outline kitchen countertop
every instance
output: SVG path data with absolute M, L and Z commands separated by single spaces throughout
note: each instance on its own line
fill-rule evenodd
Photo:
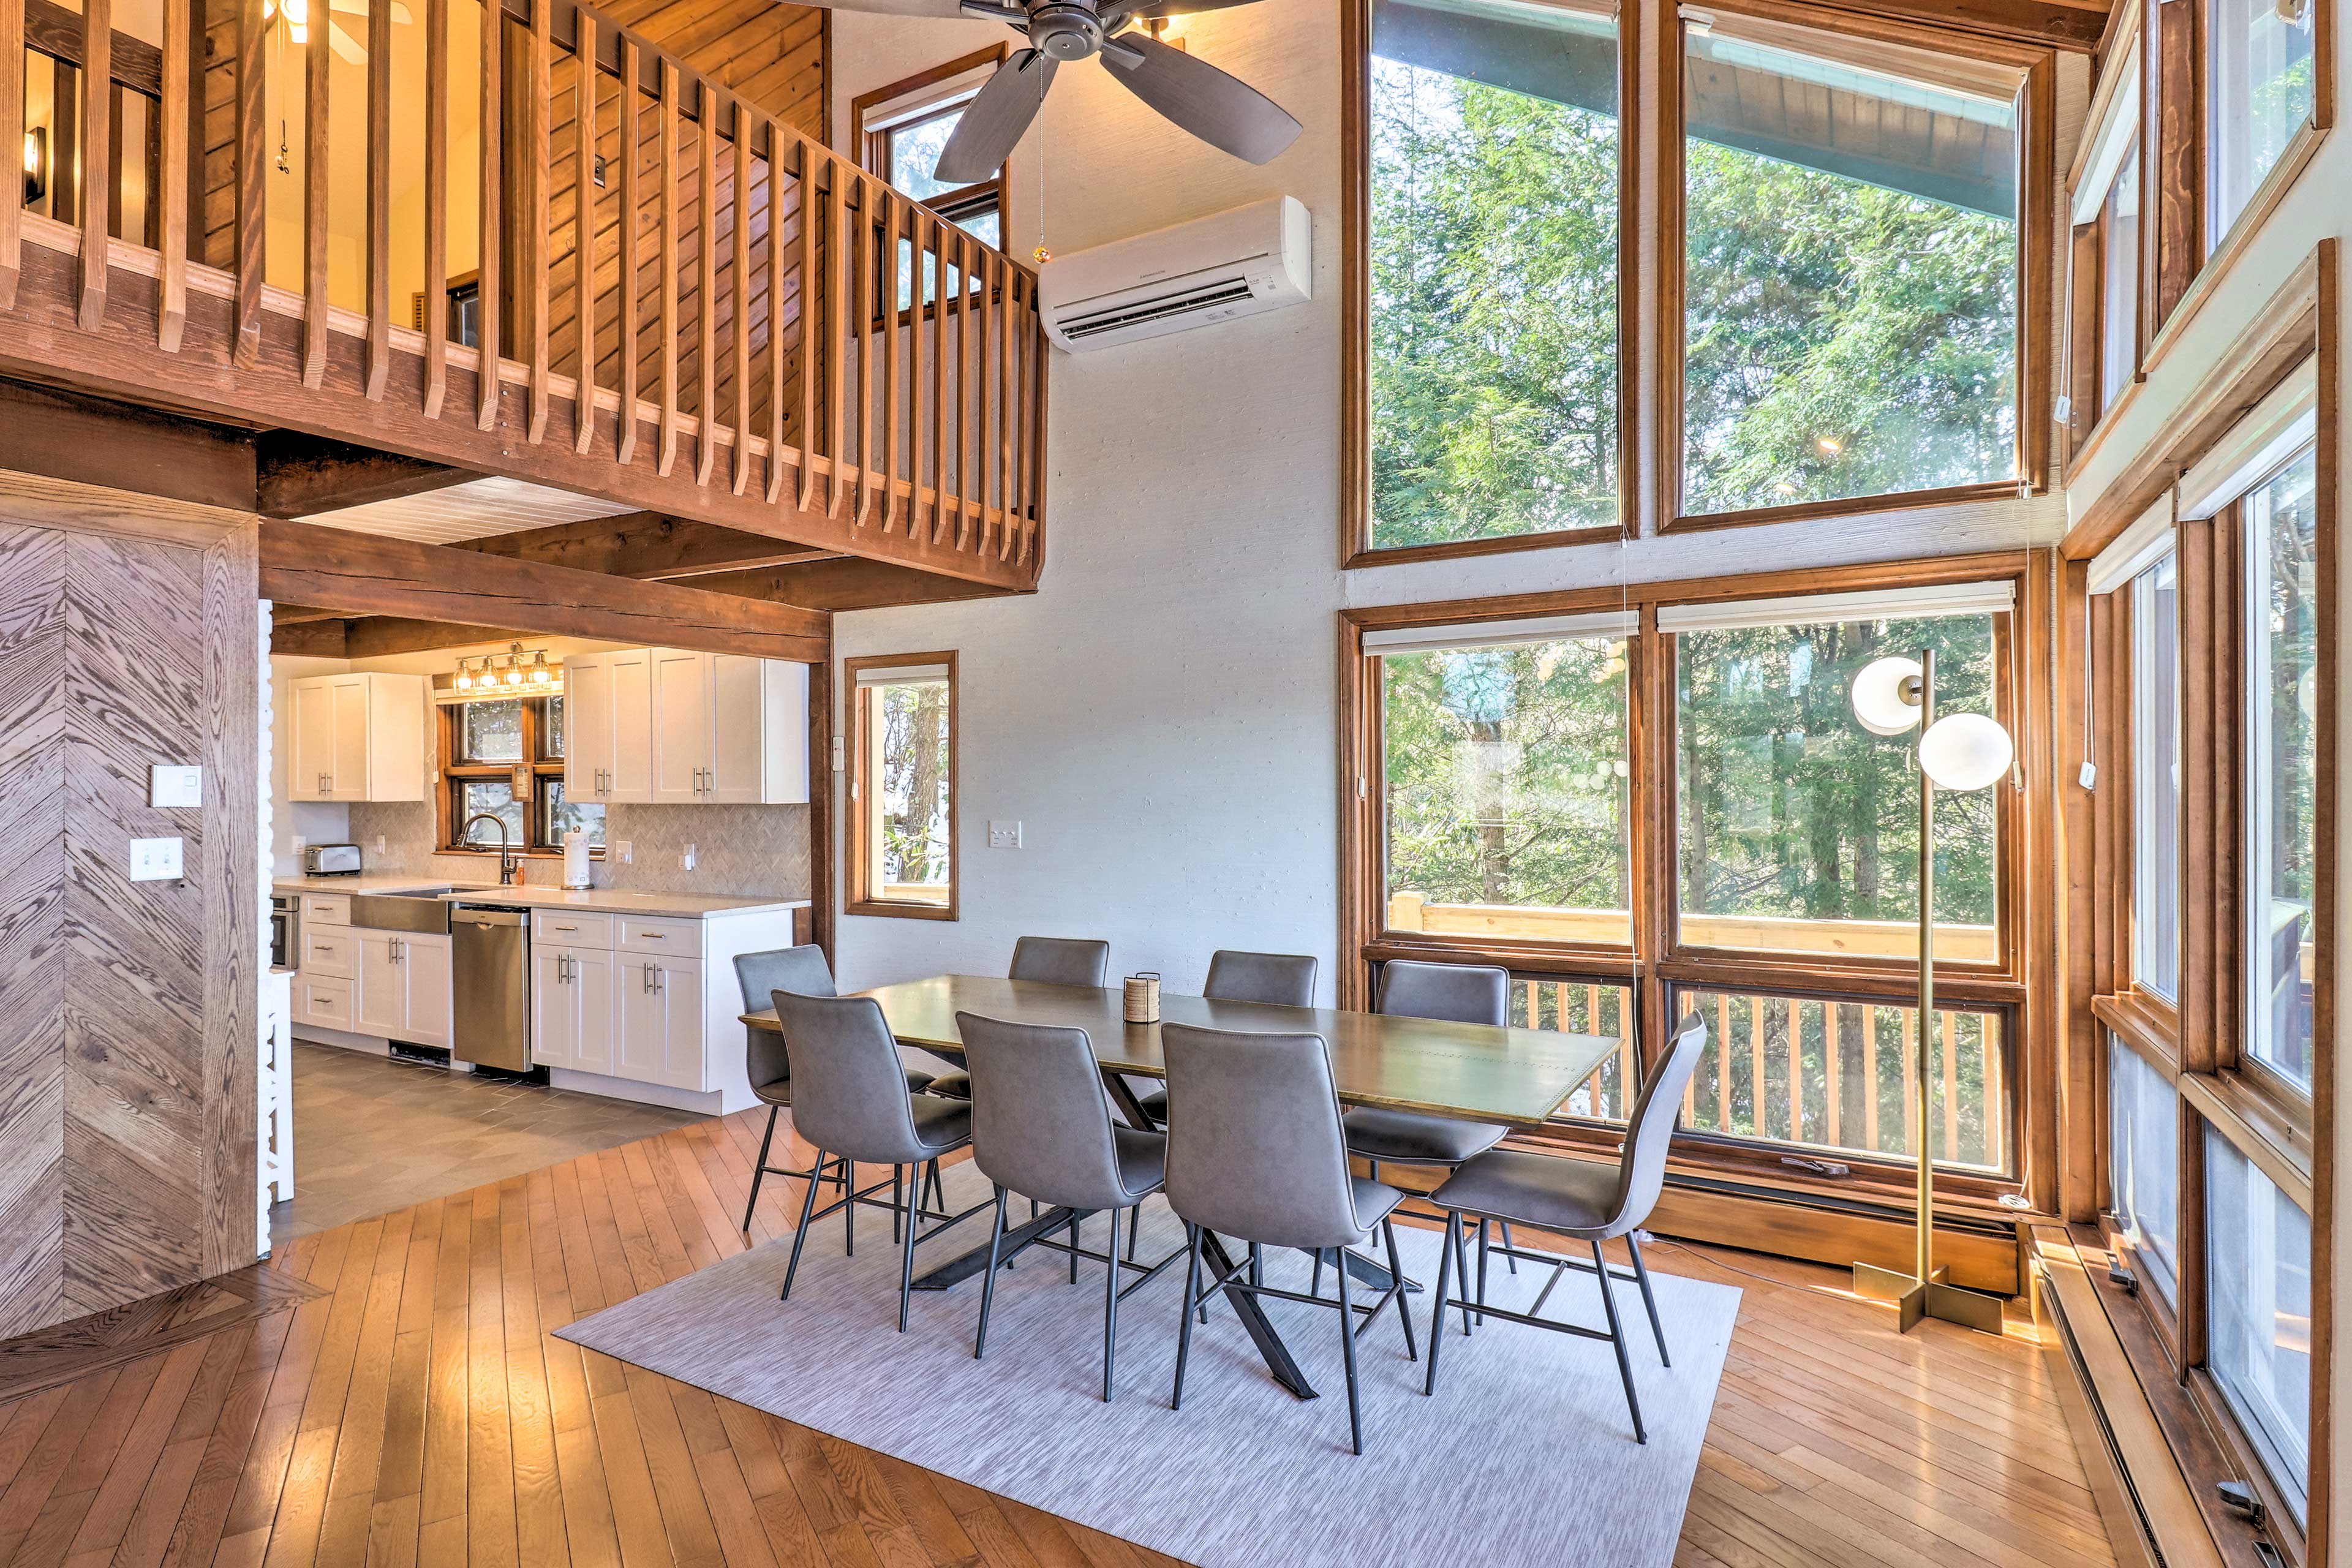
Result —
M 274 879 L 273 889 L 277 892 L 394 895 L 440 888 L 456 889 L 442 895 L 446 901 L 493 902 L 529 908 L 558 908 L 646 916 L 683 918 L 789 910 L 808 906 L 809 900 L 751 896 L 720 896 L 610 889 L 574 890 L 545 886 L 500 886 L 495 883 L 463 882 L 424 875 L 401 876 L 379 873 L 356 876 Z

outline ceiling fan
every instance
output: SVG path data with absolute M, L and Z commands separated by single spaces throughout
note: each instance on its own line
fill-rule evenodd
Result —
M 1173 15 L 1247 4 L 1252 0 L 811 0 L 820 6 L 919 17 L 1000 20 L 1027 37 L 1028 46 L 1013 53 L 964 110 L 937 164 L 936 177 L 952 186 L 983 180 L 1002 165 L 1038 112 L 1059 65 L 1099 55 L 1118 82 L 1166 119 L 1202 140 L 1252 163 L 1264 163 L 1286 150 L 1302 131 L 1297 119 L 1240 79 L 1129 25 Z
M 264 0 L 265 28 L 274 26 L 282 14 L 289 42 L 299 47 L 307 43 L 310 0 Z M 366 49 L 341 23 L 329 18 L 329 46 L 338 57 L 352 66 L 365 63 Z M 336 14 L 363 17 L 370 14 L 370 0 L 328 0 L 328 9 Z M 396 25 L 406 26 L 413 22 L 412 13 L 401 0 L 392 0 L 392 18 Z

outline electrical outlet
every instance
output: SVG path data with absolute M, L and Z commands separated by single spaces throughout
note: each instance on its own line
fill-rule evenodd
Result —
M 375 848 L 377 855 L 381 857 L 387 853 L 387 836 L 379 834 L 376 840 Z
M 307 837 L 299 834 L 291 837 L 290 841 L 291 852 L 299 857 L 308 847 Z
M 634 847 L 632 841 L 624 840 L 611 846 L 612 852 L 620 863 L 626 864 L 634 863 Z
M 156 880 L 177 879 L 183 876 L 184 839 L 178 837 L 131 839 L 130 846 L 130 876 L 131 880 Z
M 991 819 L 988 826 L 988 846 L 992 848 L 1019 849 L 1023 847 L 1023 824 L 1018 821 L 1002 822 Z
M 698 855 L 698 846 L 690 843 L 684 846 L 680 855 L 680 868 L 690 871 L 696 868 Z

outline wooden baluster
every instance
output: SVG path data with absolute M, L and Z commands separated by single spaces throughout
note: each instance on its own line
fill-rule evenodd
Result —
M 1918 1107 L 1914 1103 L 1912 1086 L 1916 1078 L 1917 1021 L 1916 1010 L 1906 1008 L 1902 1013 L 1903 1079 L 1902 1105 L 1906 1154 L 1916 1161 L 1920 1152 L 1919 1138 Z
M 543 439 L 551 411 L 550 187 L 553 159 L 551 116 L 551 0 L 532 0 L 525 72 L 527 161 L 524 174 L 521 289 L 528 307 L 528 441 L 535 445 Z
M 616 110 L 616 132 L 620 168 L 618 185 L 616 334 L 616 461 L 625 466 L 632 462 L 637 443 L 641 281 L 640 182 L 642 164 L 642 47 L 635 37 L 624 31 L 618 34 L 622 68 Z
M 164 353 L 177 353 L 183 340 L 186 315 L 190 171 L 191 60 L 194 48 L 191 0 L 164 0 L 159 167 L 160 193 L 151 184 L 149 198 L 150 217 L 159 218 L 158 345 Z M 6 12 L 15 4 L 21 29 L 21 0 L 0 0 L 0 78 L 15 79 L 21 91 L 22 43 L 11 41 Z M 13 274 L 16 220 L 19 204 L 0 198 L 0 274 Z M 8 112 L 8 87 L 0 83 L 0 126 L 16 127 L 22 119 Z M 0 281 L 0 297 L 13 287 L 12 281 Z
M 666 56 L 660 61 L 660 98 L 657 124 L 659 237 L 659 284 L 656 294 L 657 329 L 660 334 L 660 435 L 657 474 L 667 478 L 675 464 L 679 438 L 679 371 L 677 330 L 677 298 L 679 288 L 677 163 L 680 84 L 677 61 Z
M 26 68 L 24 0 L 0 0 L 0 127 L 21 127 L 24 122 L 24 96 Z M 0 310 L 13 309 L 21 272 L 22 200 L 0 200 Z
M 2003 1163 L 2006 1123 L 2002 1058 L 1992 1015 L 1980 1016 L 1979 1041 L 1983 1093 L 1984 1163 L 1999 1169 Z
M 1958 1095 L 1957 1071 L 1958 1048 L 1957 1038 L 1958 1013 L 1948 1007 L 1938 1009 L 1942 1050 L 1942 1141 L 1937 1151 L 1939 1158 L 1949 1162 L 1958 1158 Z
M 934 224 L 927 208 L 914 203 L 909 208 L 908 368 L 907 389 L 909 431 L 908 462 L 909 483 L 908 522 L 909 537 L 919 538 L 927 518 L 918 500 L 924 486 L 925 419 L 929 383 L 925 374 L 927 331 L 924 290 L 929 232 Z
M 989 545 L 989 520 L 992 463 L 991 373 L 994 280 L 994 256 L 987 247 L 979 247 L 975 252 L 979 288 L 972 304 L 978 330 L 978 349 L 966 374 L 973 417 L 975 482 L 970 487 L 978 520 L 974 548 L 984 552 Z
M 425 339 L 424 411 L 426 417 L 438 419 L 446 398 L 447 350 L 447 253 L 449 60 L 448 0 L 425 0 L 425 76 L 424 332 Z
M 866 526 L 874 502 L 874 407 L 876 386 L 873 323 L 875 316 L 875 259 L 874 252 L 876 193 L 879 184 L 861 173 L 855 178 L 859 205 L 852 220 L 857 241 L 849 258 L 854 292 L 850 327 L 856 342 L 856 501 L 851 512 L 855 527 Z
M 985 405 L 979 395 L 981 352 L 984 352 L 983 323 L 985 273 L 979 262 L 984 249 L 975 238 L 964 237 L 961 249 L 965 268 L 961 293 L 961 333 L 959 350 L 959 374 L 955 385 L 959 413 L 958 441 L 958 512 L 957 550 L 978 550 L 983 541 L 975 535 L 984 529 L 985 475 L 981 470 L 981 452 L 985 437 L 979 421 L 985 416 Z M 972 284 L 978 280 L 982 289 L 976 300 Z M 980 519 L 982 530 L 972 527 L 975 515 Z
M 367 327 L 363 390 L 369 401 L 381 401 L 389 380 L 391 310 L 390 211 L 392 7 L 387 4 L 371 4 L 368 22 L 365 224 L 367 252 L 366 294 Z
M 833 198 L 825 208 L 825 390 L 833 414 L 833 474 L 825 486 L 825 517 L 840 517 L 849 466 L 849 391 L 841 363 L 849 351 L 849 331 L 854 331 L 854 322 L 845 330 L 841 311 L 856 312 L 856 304 L 849 297 L 849 194 L 845 184 L 850 164 L 836 163 L 827 171 L 833 178 Z
M 305 143 L 303 172 L 303 289 L 304 299 L 302 384 L 312 389 L 322 385 L 329 346 L 330 195 L 331 189 L 330 96 L 331 28 L 323 7 L 310 26 L 305 48 Z
M 1767 1137 L 1769 1091 L 1766 1061 L 1766 1019 L 1768 998 L 1752 994 L 1748 999 L 1750 1005 L 1751 1137 Z
M 503 7 L 497 0 L 486 0 L 482 10 L 478 205 L 479 258 L 477 308 L 478 363 L 477 427 L 486 431 L 495 428 L 499 415 L 503 277 L 502 249 L 503 216 L 501 159 L 503 139 Z
M 798 510 L 809 510 L 814 495 L 815 471 L 814 459 L 815 418 L 814 391 L 821 352 L 816 245 L 818 217 L 816 180 L 818 162 L 815 151 L 803 142 L 800 148 L 801 174 L 795 189 L 801 234 L 799 274 L 797 283 L 799 337 L 801 349 L 798 449 L 801 460 L 797 501 Z
M 1865 1094 L 1864 1147 L 1874 1152 L 1880 1151 L 1880 1084 L 1877 1041 L 1879 1008 L 1864 1008 L 1863 1036 L 1864 1066 L 1863 1078 Z
M 1717 993 L 1717 1017 L 1716 1034 L 1716 1060 L 1717 1082 L 1717 1126 L 1719 1131 L 1728 1133 L 1731 1130 L 1730 1110 L 1732 1098 L 1730 1033 L 1730 997 L 1728 993 Z
M 767 295 L 767 372 L 770 390 L 769 457 L 764 500 L 772 507 L 780 504 L 782 492 L 785 405 L 787 387 L 783 338 L 782 252 L 782 248 L 784 137 L 782 127 L 767 121 L 768 143 L 766 203 L 768 222 L 764 249 L 764 264 Z
M 1016 536 L 1016 558 L 1025 560 L 1027 545 L 1025 497 L 1028 479 L 1028 423 L 1031 408 L 1028 394 L 1029 357 L 1032 336 L 1028 326 L 1034 282 L 1023 268 L 1015 266 L 1011 268 L 1013 286 L 1021 304 L 1018 310 L 1008 316 L 1007 330 L 1013 340 L 1011 392 L 1004 405 L 1013 423 L 1009 437 L 1012 446 L 1008 527 Z
M 951 408 L 947 398 L 949 354 L 949 264 L 953 229 L 935 217 L 930 223 L 934 252 L 933 296 L 929 308 L 929 334 L 933 350 L 929 394 L 931 419 L 930 463 L 933 498 L 931 518 L 932 543 L 945 540 L 949 523 L 948 501 L 947 433 Z
M 80 237 L 79 324 L 83 331 L 96 331 L 102 323 L 108 290 L 110 194 L 117 184 L 110 147 L 111 116 L 107 110 L 107 94 L 111 83 L 111 0 L 83 0 L 82 28 L 84 105 L 80 126 Z M 0 69 L 21 73 L 25 68 L 23 54 L 0 64 Z M 21 137 L 12 134 L 10 146 L 19 145 Z
M 574 56 L 574 313 L 576 327 L 575 453 L 585 456 L 592 448 L 595 427 L 598 353 L 596 349 L 598 196 L 595 174 L 599 143 L 600 72 L 597 64 L 597 21 L 592 10 L 577 9 Z
M 266 87 L 267 30 L 262 0 L 240 0 L 237 15 L 236 193 L 236 271 L 233 306 L 233 363 L 243 368 L 257 363 L 260 347 L 260 308 L 266 265 L 267 125 L 268 117 Z
M 696 484 L 707 485 L 714 470 L 719 434 L 722 426 L 719 405 L 719 382 L 715 345 L 717 230 L 715 166 L 718 119 L 718 100 L 706 79 L 697 82 L 697 225 L 696 258 L 698 440 L 696 467 Z
M 1034 308 L 1036 302 L 1033 295 L 1031 356 L 1034 368 L 1029 436 L 1031 484 L 1029 499 L 1029 517 L 1024 532 L 1023 556 L 1025 561 L 1040 550 L 1045 516 L 1047 479 L 1045 445 L 1046 441 L 1050 348 L 1042 321 L 1042 310 Z
M 1833 1146 L 1843 1143 L 1841 1135 L 1843 1124 L 1841 1096 L 1842 1056 L 1841 1022 L 1839 1004 L 1824 1003 L 1825 1119 L 1823 1142 Z
M 881 412 L 885 454 L 883 467 L 883 532 L 892 532 L 898 515 L 898 488 L 901 458 L 900 413 L 901 394 L 898 293 L 900 286 L 899 247 L 903 219 L 902 204 L 895 190 L 878 184 L 884 218 L 879 258 L 881 271 L 878 303 L 883 321 L 883 377 Z
M 735 103 L 732 181 L 732 229 L 730 296 L 732 313 L 732 374 L 735 414 L 735 447 L 731 492 L 739 497 L 747 491 L 750 477 L 751 426 L 750 243 L 752 143 L 752 118 L 748 105 L 739 99 Z
M 998 449 L 995 494 L 1000 518 L 999 552 L 1001 560 L 1012 559 L 1018 533 L 1013 474 L 1014 390 L 1015 282 L 1019 270 L 1006 258 L 999 255 L 992 260 L 998 275 L 996 380 L 997 386 L 995 428 Z

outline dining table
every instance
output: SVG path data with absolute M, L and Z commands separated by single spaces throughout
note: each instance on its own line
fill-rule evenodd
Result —
M 899 1043 L 957 1063 L 964 1057 L 958 1014 L 1085 1030 L 1110 1099 L 1131 1126 L 1149 1131 L 1156 1127 L 1127 1079 L 1166 1078 L 1160 1030 L 1167 1022 L 1260 1033 L 1314 1033 L 1328 1045 L 1337 1094 L 1343 1107 L 1370 1106 L 1527 1130 L 1545 1126 L 1580 1086 L 1620 1051 L 1620 1037 L 1162 994 L 1159 1021 L 1128 1022 L 1123 989 L 1064 986 L 995 977 L 946 974 L 853 993 L 875 1000 Z M 1255 1297 L 1239 1290 L 1225 1293 L 1275 1380 L 1302 1399 L 1317 1394 Z M 1051 1207 L 1003 1238 L 1001 1260 L 1084 1219 L 1083 1212 Z M 916 1289 L 944 1289 L 986 1270 L 988 1248 L 980 1246 L 916 1278 Z M 1342 1248 L 1339 1264 L 1378 1290 L 1389 1287 L 1388 1269 L 1370 1258 Z M 1203 1239 L 1203 1263 L 1221 1281 L 1243 1266 L 1216 1238 Z M 774 1032 L 778 1026 L 772 1007 L 741 1014 L 746 1027 Z

